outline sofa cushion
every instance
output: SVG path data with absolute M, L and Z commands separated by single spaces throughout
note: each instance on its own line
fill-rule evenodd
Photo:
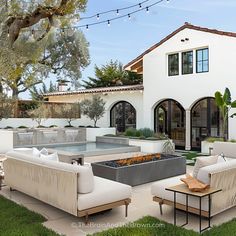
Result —
M 174 201 L 174 193 L 170 191 L 164 190 L 168 187 L 174 186 L 182 183 L 180 179 L 183 178 L 185 178 L 185 175 L 179 175 L 181 176 L 177 176 L 166 179 L 161 180 L 156 182 L 152 184 L 151 189 L 151 194 L 165 200 Z M 199 209 L 199 199 L 195 197 L 189 196 L 189 206 Z M 177 193 L 176 196 L 176 202 L 181 204 L 186 205 L 186 196 L 183 194 Z M 202 210 L 208 210 L 208 201 L 206 197 L 202 198 Z
M 85 165 L 83 166 L 77 165 L 78 171 L 79 172 L 78 179 L 78 193 L 84 193 L 84 194 L 92 192 L 94 189 L 94 177 L 92 169 L 93 168 L 89 165 Z
M 95 176 L 94 179 L 94 189 L 91 193 L 85 194 L 78 194 L 78 210 L 83 210 L 110 203 L 126 199 L 131 197 L 131 193 L 132 189 L 131 186 L 123 184 L 113 181 Z
M 206 166 L 200 169 L 197 176 L 197 179 L 203 182 L 203 183 L 210 184 L 210 173 L 214 173 L 222 171 L 229 169 L 234 168 L 236 167 L 236 160 L 234 159 L 227 158 L 227 160 L 226 162 L 222 162 L 214 164 L 215 165 Z
M 198 173 L 200 168 L 202 168 L 202 167 L 214 164 L 216 164 L 218 159 L 218 155 L 214 156 L 205 156 L 197 157 L 194 167 L 193 172 L 193 177 L 196 178 L 197 178 Z

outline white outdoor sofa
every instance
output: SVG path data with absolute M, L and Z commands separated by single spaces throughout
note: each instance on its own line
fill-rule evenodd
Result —
M 16 151 L 11 151 L 6 154 L 7 158 L 3 164 L 5 175 L 4 183 L 12 189 L 17 190 L 33 197 L 46 203 L 69 213 L 78 217 L 82 217 L 85 216 L 87 223 L 89 215 L 116 207 L 125 205 L 125 215 L 127 216 L 128 205 L 131 201 L 131 187 L 127 185 L 102 178 L 94 176 L 93 175 L 91 167 L 87 166 L 82 166 L 48 160 L 38 157 L 34 157 L 29 153 L 24 153 Z
M 222 191 L 212 195 L 211 206 L 211 217 L 219 213 L 232 207 L 236 206 L 236 182 L 235 184 L 236 176 L 236 160 L 231 159 L 227 158 L 227 161 L 203 167 L 199 171 L 197 177 L 199 180 L 210 185 L 210 186 L 218 189 L 222 189 Z M 173 192 L 165 190 L 167 187 L 171 187 L 183 183 L 179 178 L 185 178 L 185 175 L 181 175 L 170 178 L 161 180 L 154 183 L 151 187 L 151 192 L 153 196 L 153 201 L 158 202 L 160 206 L 160 211 L 162 215 L 162 205 L 164 204 L 172 206 L 174 205 L 174 196 Z M 189 206 L 188 211 L 195 214 L 199 214 L 199 203 L 198 198 L 189 195 Z M 177 208 L 184 211 L 186 210 L 186 199 L 183 194 L 177 193 L 176 198 Z M 208 217 L 209 210 L 208 199 L 207 197 L 202 199 L 202 216 Z

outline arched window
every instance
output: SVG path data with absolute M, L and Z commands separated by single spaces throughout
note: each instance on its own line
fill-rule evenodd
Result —
M 202 141 L 207 137 L 222 137 L 222 122 L 223 124 L 222 118 L 220 115 L 219 108 L 216 106 L 215 99 L 210 97 L 207 97 L 195 103 L 191 110 L 191 120 L 192 128 L 191 126 L 192 140 L 192 148 L 198 150 L 201 148 L 201 141 Z
M 163 101 L 157 105 L 154 111 L 154 128 L 155 132 L 167 134 L 174 142 L 177 148 L 184 148 L 185 146 L 185 111 L 181 104 L 176 101 L 172 99 L 168 99 Z
M 123 132 L 128 128 L 133 127 L 131 128 L 136 128 L 136 111 L 134 107 L 129 103 L 125 101 L 122 101 L 117 103 L 111 108 L 110 115 L 110 123 L 111 127 L 116 127 L 118 132 Z

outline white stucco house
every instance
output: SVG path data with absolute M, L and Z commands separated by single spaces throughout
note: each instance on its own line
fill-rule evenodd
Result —
M 158 132 L 165 132 L 173 139 L 177 147 L 188 150 L 193 149 L 199 149 L 201 140 L 209 136 L 221 136 L 221 129 L 222 121 L 214 100 L 214 93 L 219 90 L 223 92 L 226 87 L 230 89 L 232 97 L 236 99 L 236 33 L 220 31 L 196 26 L 186 23 L 158 43 L 154 45 L 126 65 L 124 69 L 143 74 L 143 85 L 138 85 L 80 90 L 71 92 L 56 92 L 44 95 L 49 101 L 62 102 L 76 102 L 90 97 L 95 94 L 99 94 L 106 102 L 106 113 L 102 119 L 98 122 L 99 126 L 104 127 L 115 126 L 119 131 L 123 131 L 129 127 L 134 127 L 139 128 L 148 127 Z M 236 139 L 236 119 L 230 118 L 228 122 L 228 134 L 230 139 Z M 80 121 L 81 125 L 87 125 L 92 123 L 84 117 L 81 117 Z

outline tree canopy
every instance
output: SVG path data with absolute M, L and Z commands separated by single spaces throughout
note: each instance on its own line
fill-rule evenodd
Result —
M 17 97 L 18 94 L 25 91 L 34 85 L 40 83 L 51 74 L 58 79 L 67 79 L 71 80 L 72 84 L 76 86 L 78 80 L 81 76 L 81 68 L 85 68 L 89 63 L 88 43 L 83 34 L 80 30 L 71 28 L 75 21 L 79 21 L 79 13 L 85 11 L 87 0 L 36 0 L 32 1 L 26 0 L 2 0 L 4 4 L 0 5 L 0 83 L 9 86 L 13 91 L 13 95 Z M 58 29 L 63 28 L 63 30 Z
M 106 87 L 115 86 L 127 85 L 142 84 L 143 81 L 142 76 L 134 72 L 126 71 L 123 68 L 123 66 L 121 62 L 111 60 L 110 62 L 105 65 L 103 65 L 99 68 L 96 64 L 95 67 L 95 78 L 90 77 L 88 78 L 89 80 L 87 81 L 83 80 L 84 84 L 83 86 L 86 88 Z

